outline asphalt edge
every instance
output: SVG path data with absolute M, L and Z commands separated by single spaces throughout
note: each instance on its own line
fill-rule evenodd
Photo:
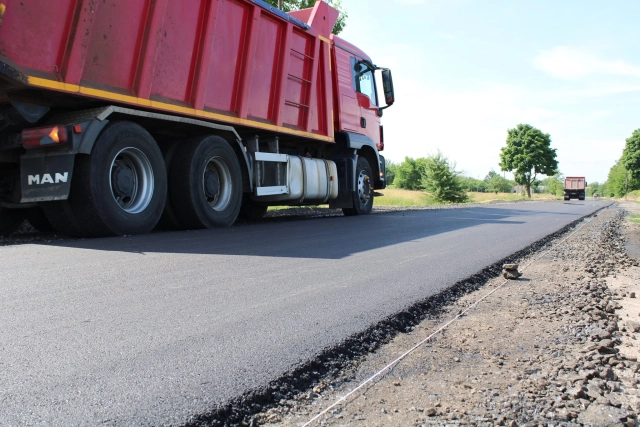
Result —
M 587 215 L 578 218 L 555 232 L 508 256 L 484 268 L 475 274 L 457 282 L 442 292 L 411 305 L 404 310 L 383 320 L 331 347 L 324 350 L 308 361 L 299 365 L 264 387 L 250 391 L 227 402 L 205 413 L 193 416 L 181 426 L 186 427 L 224 427 L 257 426 L 254 416 L 278 405 L 281 400 L 294 399 L 296 395 L 309 390 L 325 378 L 338 379 L 337 374 L 346 369 L 352 369 L 359 358 L 378 349 L 399 334 L 409 332 L 421 322 L 442 314 L 441 309 L 467 294 L 482 288 L 491 280 L 501 275 L 503 263 L 516 263 L 549 245 L 572 230 L 587 218 L 597 216 L 601 211 L 617 206 L 615 201 Z

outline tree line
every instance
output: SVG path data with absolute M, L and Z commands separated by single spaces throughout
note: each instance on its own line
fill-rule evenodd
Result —
M 499 170 L 513 172 L 514 180 L 507 179 L 491 169 L 482 180 L 467 176 L 456 170 L 455 164 L 439 152 L 435 155 L 414 159 L 408 156 L 400 163 L 386 162 L 388 185 L 392 188 L 425 191 L 429 192 L 440 202 L 458 202 L 466 200 L 466 192 L 493 192 L 498 193 L 513 192 L 516 185 L 522 185 L 525 189 L 525 194 L 531 198 L 531 192 L 552 194 L 562 198 L 564 186 L 564 175 L 559 171 L 556 156 L 556 150 L 552 148 L 550 136 L 527 124 L 521 124 L 507 132 L 506 146 L 501 149 Z M 587 188 L 587 196 L 591 197 L 595 195 L 620 198 L 636 190 L 640 190 L 640 129 L 636 129 L 625 141 L 625 147 L 621 156 L 610 169 L 605 183 L 589 182 Z
M 506 146 L 500 150 L 500 170 L 513 172 L 514 180 L 508 179 L 491 169 L 482 180 L 467 176 L 456 170 L 456 165 L 441 153 L 417 159 L 407 157 L 400 163 L 386 162 L 387 182 L 390 187 L 411 190 L 419 190 L 429 192 L 433 198 L 440 202 L 460 203 L 467 200 L 467 192 L 485 192 L 508 193 L 513 191 L 518 184 L 523 186 L 526 195 L 530 198 L 532 192 L 543 190 L 562 197 L 563 187 L 563 179 L 559 172 L 556 157 L 556 150 L 551 147 L 551 137 L 528 124 L 521 124 L 507 131 Z M 547 176 L 543 179 L 538 179 L 543 175 Z
M 604 183 L 590 182 L 587 188 L 587 195 L 592 196 L 596 194 L 607 197 L 613 197 L 620 198 L 635 190 L 640 190 L 640 128 L 633 132 L 631 136 L 625 140 L 625 147 L 621 156 L 610 169 L 608 174 L 607 179 Z
M 395 188 L 419 191 L 426 191 L 439 185 L 437 181 L 437 175 L 429 177 L 427 166 L 430 162 L 438 162 L 438 159 L 432 156 L 415 159 L 407 156 L 402 162 L 398 163 L 386 160 L 387 176 L 387 184 L 389 188 Z M 509 179 L 492 169 L 481 179 L 468 176 L 455 170 L 449 161 L 449 168 L 450 176 L 456 176 L 459 182 L 459 186 L 463 192 L 497 193 L 514 193 L 518 184 L 515 180 Z M 536 193 L 547 193 L 559 197 L 563 197 L 564 176 L 560 173 L 532 182 L 531 192 Z M 454 202 L 445 197 L 439 202 Z M 436 156 L 444 157 L 440 152 Z M 459 197 L 457 193 L 455 198 Z

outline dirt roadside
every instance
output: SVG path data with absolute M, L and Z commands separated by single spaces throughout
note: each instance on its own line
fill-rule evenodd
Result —
M 470 293 L 445 308 L 438 316 L 422 322 L 409 333 L 400 334 L 374 352 L 358 360 L 352 369 L 323 380 L 313 388 L 254 417 L 251 423 L 278 426 L 303 426 L 324 410 L 331 409 L 307 425 L 341 426 L 503 425 L 514 426 L 636 426 L 640 410 L 639 369 L 640 305 L 638 301 L 640 272 L 637 261 L 627 256 L 625 242 L 631 247 L 640 243 L 640 225 L 626 222 L 620 206 L 614 206 L 577 225 L 574 231 L 552 241 L 544 248 L 520 261 L 521 278 L 514 280 L 495 278 L 479 290 Z M 491 291 L 492 293 L 398 363 L 351 394 L 354 389 Z M 621 207 L 630 210 L 640 206 L 633 204 Z M 347 395 L 346 399 L 332 407 L 334 403 Z

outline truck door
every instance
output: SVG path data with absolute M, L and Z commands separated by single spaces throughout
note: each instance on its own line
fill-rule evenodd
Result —
M 351 66 L 358 105 L 360 110 L 359 129 L 358 133 L 361 133 L 371 138 L 377 146 L 380 140 L 380 117 L 376 87 L 374 74 L 374 70 L 368 67 L 360 58 L 351 57 Z
M 379 146 L 380 140 L 380 118 L 378 114 L 377 99 L 374 72 L 367 67 L 362 58 L 350 51 L 336 45 L 335 55 L 337 74 L 339 109 L 339 129 L 368 136 Z

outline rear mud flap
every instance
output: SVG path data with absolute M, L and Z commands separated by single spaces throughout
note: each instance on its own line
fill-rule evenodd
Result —
M 351 208 L 353 203 L 352 200 L 352 192 L 355 191 L 355 184 L 353 176 L 355 175 L 355 168 L 354 164 L 355 154 L 352 158 L 334 159 L 338 172 L 338 198 L 329 201 L 329 208 Z
M 75 154 L 62 154 L 58 155 L 54 155 L 31 157 L 25 156 L 21 157 L 21 175 L 20 179 L 21 189 L 21 203 L 61 200 L 66 200 L 69 194 L 73 170 Z

